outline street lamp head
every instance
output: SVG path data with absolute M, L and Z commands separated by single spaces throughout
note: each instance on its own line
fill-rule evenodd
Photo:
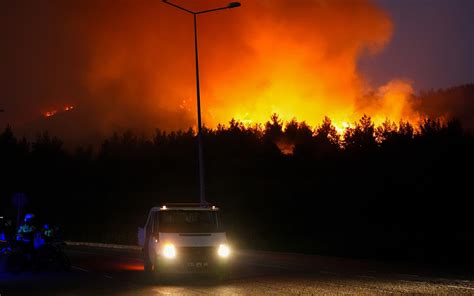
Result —
M 232 8 L 236 8 L 241 6 L 241 3 L 239 2 L 232 2 L 228 4 L 227 8 L 231 9 Z

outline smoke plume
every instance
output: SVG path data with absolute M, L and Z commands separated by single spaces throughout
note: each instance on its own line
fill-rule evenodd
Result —
M 54 129 L 72 139 L 86 138 L 92 134 L 104 135 L 116 130 L 129 129 L 150 133 L 157 127 L 167 130 L 195 126 L 196 116 L 193 29 L 192 16 L 156 0 L 125 1 L 100 0 L 54 1 L 12 1 L 3 3 L 1 27 L 9 43 L 1 51 L 4 67 L 0 72 L 5 96 L 5 108 L 11 110 L 4 118 L 12 123 L 22 124 L 32 130 L 41 126 L 39 120 L 31 122 L 32 118 L 53 110 L 60 110 L 66 106 L 74 106 L 74 110 L 57 118 L 51 116 L 42 120 L 58 120 L 57 124 L 48 124 L 48 128 Z M 316 126 L 327 115 L 337 124 L 352 122 L 366 112 L 379 121 L 417 118 L 408 97 L 412 89 L 408 82 L 395 80 L 378 89 L 370 86 L 357 70 L 357 60 L 361 55 L 378 53 L 391 38 L 392 24 L 386 13 L 369 0 L 242 0 L 242 7 L 198 16 L 203 118 L 205 125 L 212 127 L 234 118 L 250 124 L 264 122 L 275 112 L 284 120 L 295 118 Z M 178 4 L 195 9 L 204 9 L 228 5 L 225 1 L 216 0 L 197 2 L 177 0 Z

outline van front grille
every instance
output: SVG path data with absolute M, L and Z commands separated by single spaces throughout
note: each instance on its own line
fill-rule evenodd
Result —
M 180 247 L 177 251 L 179 255 L 177 255 L 185 260 L 193 261 L 191 260 L 211 260 L 217 256 L 217 249 L 214 247 Z

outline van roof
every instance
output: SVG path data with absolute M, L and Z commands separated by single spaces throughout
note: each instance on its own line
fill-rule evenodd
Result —
M 160 207 L 156 206 L 152 208 L 152 211 L 157 211 L 178 210 L 190 210 L 197 211 L 195 210 L 202 211 L 215 211 L 219 210 L 219 208 L 210 204 L 203 205 L 198 203 L 165 203 Z

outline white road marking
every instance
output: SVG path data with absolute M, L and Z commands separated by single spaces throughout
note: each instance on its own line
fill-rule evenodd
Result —
M 77 270 L 88 273 L 92 272 L 91 271 L 84 268 L 82 268 L 77 266 L 73 266 L 70 268 Z M 104 274 L 104 277 L 109 279 L 113 279 L 113 277 L 107 274 Z
M 88 272 L 89 274 L 90 271 L 86 269 L 76 266 L 72 266 L 72 269 L 81 270 L 79 271 Z
M 73 250 L 68 251 L 71 253 L 90 255 L 96 255 L 97 253 L 89 251 Z M 131 260 L 138 262 L 143 262 L 143 259 L 142 259 L 136 257 L 124 256 L 120 256 L 120 258 Z M 110 257 L 117 257 L 116 254 L 111 253 L 107 253 L 102 255 Z

